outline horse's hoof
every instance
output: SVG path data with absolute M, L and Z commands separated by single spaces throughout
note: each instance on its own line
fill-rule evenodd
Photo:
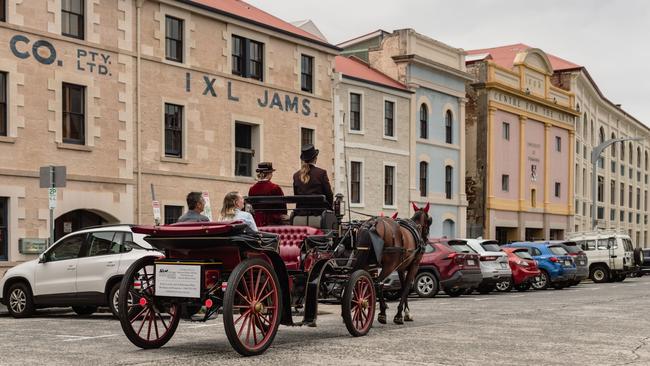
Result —
M 386 324 L 386 316 L 384 315 L 379 315 L 377 319 L 380 324 Z
M 394 319 L 394 323 L 399 325 L 403 325 L 403 318 L 399 317 L 395 317 Z
M 413 317 L 412 317 L 408 314 L 407 313 L 404 317 L 404 321 L 412 322 L 413 321 Z

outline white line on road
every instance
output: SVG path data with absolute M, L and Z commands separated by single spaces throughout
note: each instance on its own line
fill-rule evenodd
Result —
M 516 298 L 525 297 L 525 295 L 513 295 L 509 297 Z
M 197 325 L 189 327 L 187 328 L 190 329 L 195 329 L 199 328 L 210 327 L 219 325 L 219 323 L 215 323 L 213 324 L 209 324 Z
M 478 299 L 474 299 L 474 301 L 479 301 L 490 300 L 490 298 L 482 298 Z
M 86 336 L 66 335 L 56 335 L 56 338 L 57 337 L 70 338 L 68 339 L 63 340 L 64 342 L 79 341 L 93 339 L 104 338 L 117 336 L 117 334 L 108 334 L 110 335 L 90 336 Z

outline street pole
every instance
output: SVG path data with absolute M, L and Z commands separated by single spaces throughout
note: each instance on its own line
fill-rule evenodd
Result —
M 591 155 L 592 163 L 592 170 L 593 174 L 592 179 L 592 230 L 597 230 L 597 213 L 598 207 L 597 198 L 598 166 L 598 162 L 602 153 L 604 149 L 613 144 L 618 142 L 631 141 L 636 141 L 643 140 L 643 138 L 618 138 L 605 141 L 593 148 Z
M 49 211 L 49 233 L 50 231 L 49 241 L 47 247 L 51 246 L 54 242 L 54 209 L 50 204 Z M 54 165 L 49 167 L 50 175 L 50 188 L 54 188 L 55 186 L 55 169 Z M 49 196 L 49 191 L 48 194 Z

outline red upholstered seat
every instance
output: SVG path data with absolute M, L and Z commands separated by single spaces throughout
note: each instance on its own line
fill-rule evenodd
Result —
M 307 236 L 318 235 L 322 235 L 323 233 L 320 229 L 304 226 L 266 226 L 257 228 L 259 231 L 277 234 L 279 237 L 279 242 L 280 254 L 288 270 L 296 270 L 300 269 L 300 252 L 303 241 Z

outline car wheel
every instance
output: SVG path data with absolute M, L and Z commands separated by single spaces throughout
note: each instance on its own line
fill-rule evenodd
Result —
M 12 285 L 7 294 L 7 307 L 9 314 L 15 318 L 24 318 L 32 316 L 35 310 L 31 288 L 26 284 L 21 282 Z
M 112 314 L 117 318 L 119 318 L 119 289 L 122 282 L 118 282 L 114 284 L 109 294 L 108 300 L 109 308 Z M 128 304 L 131 305 L 133 304 L 133 298 L 131 294 L 129 294 Z
M 565 282 L 561 282 L 559 283 L 554 283 L 552 286 L 553 288 L 557 290 L 561 290 L 568 286 L 567 285 Z
M 98 307 L 96 306 L 72 306 L 73 311 L 79 315 L 82 316 L 87 316 L 91 315 L 97 311 Z
M 616 276 L 615 279 L 616 282 L 623 282 L 627 277 L 627 275 L 625 274 L 620 274 Z
M 427 272 L 422 272 L 416 277 L 415 282 L 415 291 L 420 297 L 425 298 L 430 298 L 435 297 L 439 290 L 438 286 L 438 282 L 434 274 Z
M 451 297 L 458 297 L 462 295 L 462 294 L 466 292 L 466 289 L 460 288 L 444 288 L 443 290 L 445 294 L 446 294 Z
M 531 285 L 531 284 L 527 282 L 515 286 L 515 289 L 520 292 L 524 292 L 530 289 Z
M 390 291 L 383 291 L 384 298 L 390 301 L 395 301 L 399 299 L 401 295 L 401 291 L 397 290 L 392 290 Z
M 600 265 L 598 265 L 593 267 L 590 274 L 590 277 L 594 283 L 603 283 L 608 282 L 610 278 L 610 274 L 608 268 L 604 266 Z
M 497 291 L 502 292 L 510 292 L 512 288 L 512 281 L 510 280 L 505 280 L 507 281 L 498 282 L 495 287 Z
M 532 287 L 536 290 L 546 290 L 548 287 L 550 283 L 550 277 L 546 271 L 542 270 L 539 276 L 535 277 L 535 278 L 532 283 Z
M 642 266 L 644 261 L 644 254 L 641 248 L 635 248 L 633 253 L 634 265 L 638 266 Z

